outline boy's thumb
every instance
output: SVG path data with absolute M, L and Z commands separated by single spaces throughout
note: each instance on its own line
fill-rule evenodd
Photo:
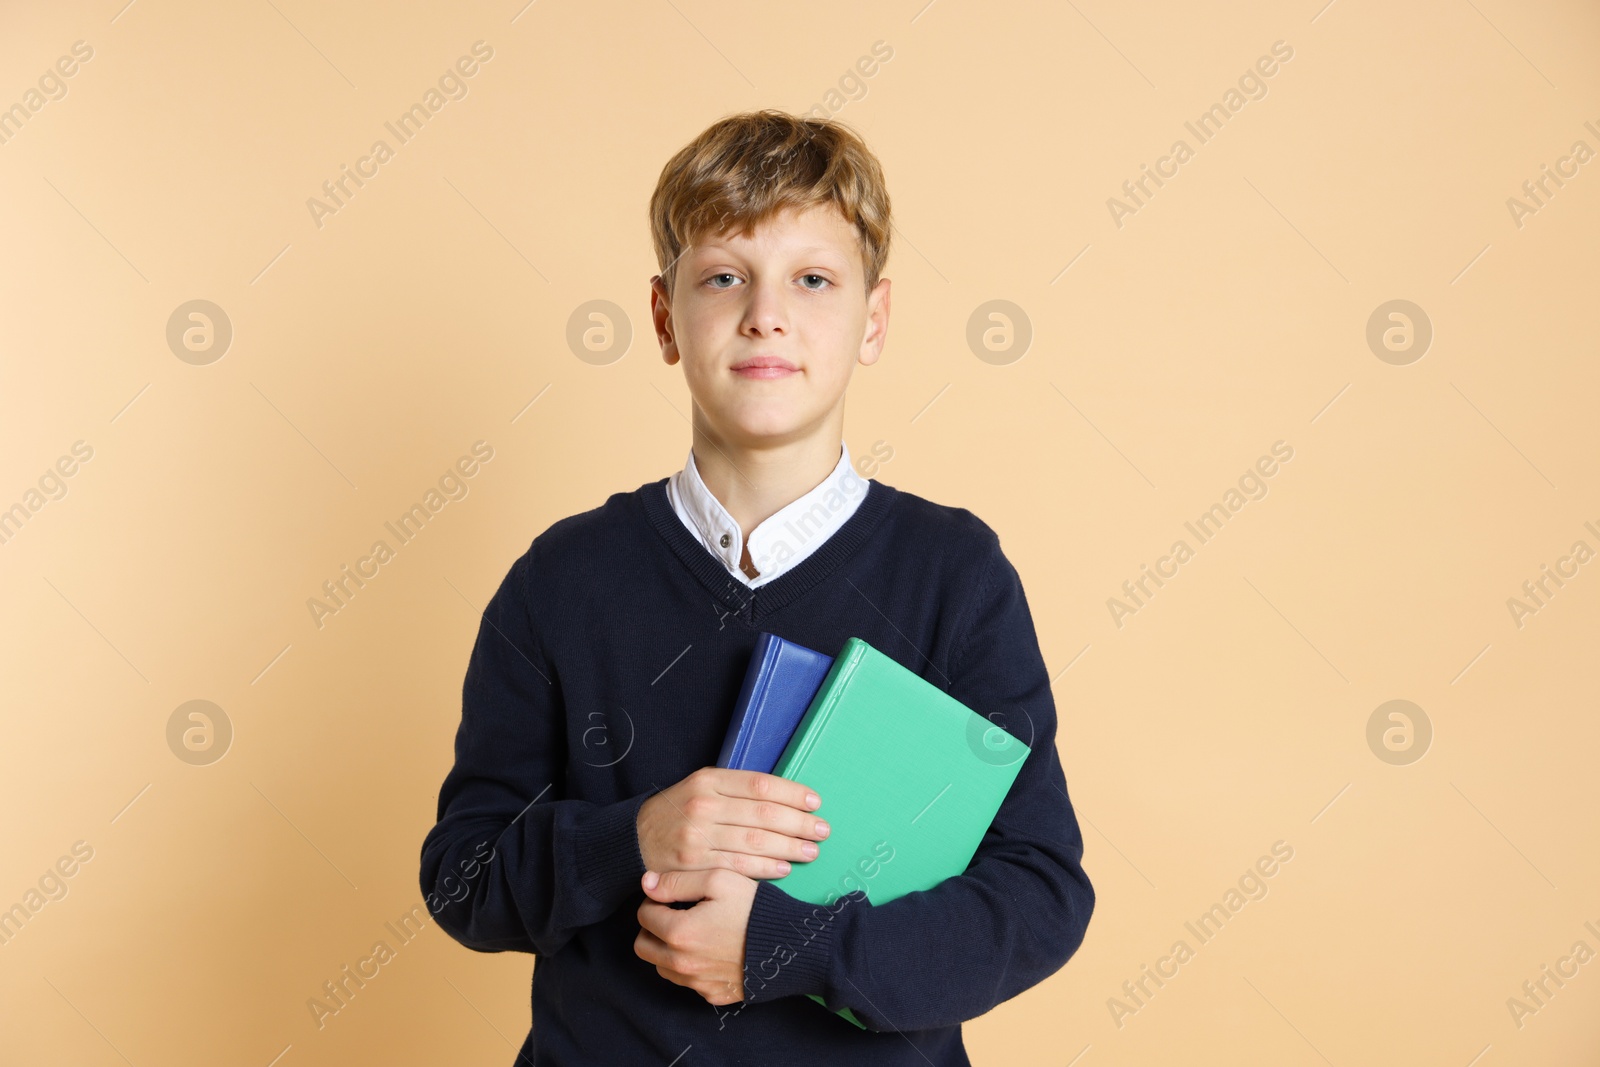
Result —
M 647 870 L 643 877 L 643 885 L 646 891 L 650 891 L 655 890 L 660 880 L 660 876 L 657 872 Z

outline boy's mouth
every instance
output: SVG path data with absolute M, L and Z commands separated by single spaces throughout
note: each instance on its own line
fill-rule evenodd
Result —
M 743 377 L 755 379 L 773 379 L 782 378 L 798 372 L 798 368 L 790 362 L 779 357 L 771 356 L 755 356 L 732 365 L 731 371 Z

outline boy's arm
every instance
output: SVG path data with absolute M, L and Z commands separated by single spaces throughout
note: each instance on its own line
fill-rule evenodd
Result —
M 933 887 L 872 906 L 859 893 L 828 908 L 799 901 L 769 881 L 759 881 L 746 932 L 745 1003 L 759 1003 L 794 994 L 815 994 L 833 1008 L 847 1007 L 872 1031 L 906 1031 L 953 1025 L 978 1016 L 1057 972 L 1081 945 L 1094 904 L 1094 891 L 1081 865 L 1083 845 L 1056 748 L 1056 715 L 1047 675 L 1019 577 L 994 540 L 992 558 L 962 642 L 953 653 L 950 694 L 1030 744 L 1029 754 L 966 871 Z
M 645 868 L 638 849 L 636 814 L 649 792 L 607 804 L 563 798 L 567 739 L 560 690 L 534 632 L 527 599 L 534 547 L 515 562 L 485 609 L 465 677 L 454 764 L 440 788 L 437 822 L 422 844 L 420 883 L 425 900 L 443 930 L 467 947 L 486 952 L 516 950 L 552 955 L 580 928 L 601 921 L 638 890 Z

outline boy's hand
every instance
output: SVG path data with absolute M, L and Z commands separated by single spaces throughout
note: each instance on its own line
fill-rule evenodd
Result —
M 636 824 L 640 854 L 648 871 L 692 871 L 723 867 L 751 879 L 775 879 L 789 873 L 789 860 L 810 861 L 817 853 L 817 842 L 829 833 L 827 823 L 808 813 L 821 804 L 808 802 L 811 791 L 804 785 L 764 772 L 707 767 L 698 769 L 678 783 L 649 797 L 641 807 Z
M 745 994 L 743 982 L 746 932 L 758 882 L 731 871 L 714 869 L 689 871 L 675 870 L 660 873 L 648 870 L 641 880 L 648 899 L 640 904 L 637 914 L 641 929 L 635 940 L 635 952 L 640 958 L 655 965 L 659 974 L 676 984 L 692 989 L 712 1005 L 720 1006 L 743 1001 Z M 667 903 L 675 901 L 699 902 L 686 910 L 675 910 Z

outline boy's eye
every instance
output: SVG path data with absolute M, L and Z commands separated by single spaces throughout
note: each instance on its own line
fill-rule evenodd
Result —
M 830 280 L 824 276 L 814 273 L 801 276 L 804 287 L 812 291 L 819 291 L 832 284 Z M 716 289 L 725 289 L 730 285 L 719 284 L 718 279 L 730 279 L 737 280 L 737 275 L 730 272 L 721 272 L 707 278 L 704 284 Z M 811 280 L 815 280 L 817 284 L 811 284 Z

